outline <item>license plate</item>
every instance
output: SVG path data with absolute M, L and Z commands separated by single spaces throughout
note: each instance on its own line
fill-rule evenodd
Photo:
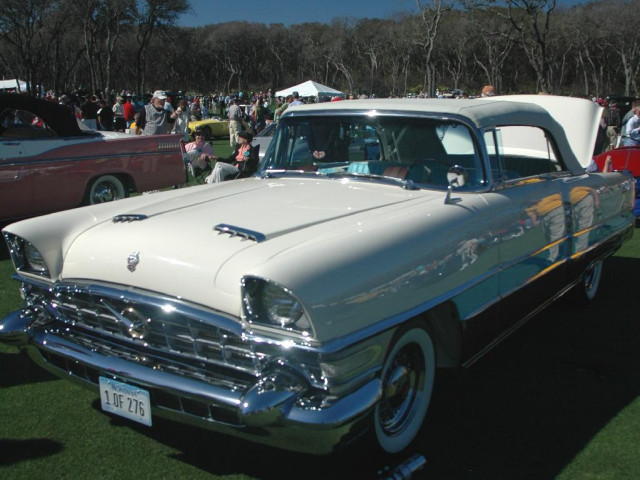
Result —
M 103 410 L 149 426 L 152 426 L 150 399 L 148 391 L 120 382 L 103 377 L 99 377 L 99 382 L 100 388 L 101 406 Z

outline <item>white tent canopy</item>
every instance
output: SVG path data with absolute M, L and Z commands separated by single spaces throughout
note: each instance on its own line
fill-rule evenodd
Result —
M 27 85 L 24 81 L 16 79 L 9 80 L 0 80 L 0 90 L 9 89 L 18 89 L 23 92 L 27 90 Z
M 310 80 L 277 92 L 276 93 L 276 97 L 284 97 L 291 95 L 297 91 L 300 97 L 333 96 L 341 96 L 345 94 L 340 91 Z

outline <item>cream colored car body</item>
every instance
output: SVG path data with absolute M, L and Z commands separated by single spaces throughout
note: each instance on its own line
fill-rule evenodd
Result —
M 22 324 L 16 315 L 4 320 L 2 339 L 30 346 L 36 360 L 62 376 L 70 372 L 48 363 L 47 354 L 79 362 L 100 373 L 151 390 L 179 391 L 183 397 L 236 411 L 238 424 L 232 427 L 217 419 L 154 407 L 154 412 L 228 433 L 312 453 L 325 453 L 349 437 L 351 427 L 373 413 L 375 430 L 383 450 L 404 449 L 417 433 L 429 400 L 432 364 L 417 374 L 428 379 L 413 386 L 421 392 L 418 408 L 407 399 L 408 416 L 392 429 L 385 422 L 397 412 L 387 407 L 400 395 L 392 381 L 408 381 L 401 371 L 393 372 L 390 352 L 404 341 L 421 351 L 407 369 L 426 362 L 446 366 L 469 364 L 548 303 L 579 283 L 632 232 L 632 179 L 618 173 L 586 174 L 601 109 L 590 102 L 564 98 L 523 96 L 476 100 L 417 100 L 340 102 L 287 109 L 257 177 L 157 194 L 55 214 L 11 225 L 4 230 L 7 239 L 23 239 L 39 251 L 48 274 L 18 267 L 18 275 L 32 294 Z M 351 165 L 315 165 L 317 171 L 288 170 L 277 163 L 284 150 L 286 129 L 300 119 L 369 117 L 418 118 L 458 123 L 468 129 L 475 154 L 454 141 L 447 148 L 462 150 L 455 155 L 474 154 L 478 181 L 461 189 L 350 171 Z M 248 369 L 257 383 L 252 387 L 236 385 L 223 393 L 218 378 L 183 386 L 182 373 L 152 373 L 165 368 L 145 359 L 135 323 L 124 318 L 128 310 L 108 306 L 122 301 L 137 309 L 138 296 L 159 297 L 169 310 L 189 309 L 187 318 L 229 332 L 213 342 L 222 359 L 197 358 L 225 371 Z M 57 330 L 33 325 L 45 323 L 39 302 L 43 289 L 63 285 L 60 297 L 73 304 L 75 290 L 109 288 L 109 294 L 88 310 L 99 319 L 104 314 L 114 326 L 129 325 L 129 332 L 82 331 L 92 343 L 114 334 L 126 348 L 141 348 L 139 354 L 122 354 L 110 369 L 110 357 L 97 346 L 94 360 L 71 353 L 74 340 Z M 516 126 L 543 128 L 554 140 L 553 164 L 563 164 L 558 172 L 497 178 L 489 166 L 486 148 L 500 149 L 500 155 L 550 155 Z M 261 305 L 278 315 L 282 304 L 302 308 L 302 327 L 266 322 Z M 432 339 L 437 356 L 422 345 L 423 328 Z M 233 357 L 240 350 L 252 367 L 234 365 Z M 63 300 L 45 300 L 50 310 L 62 311 Z M 251 285 L 261 289 L 260 303 L 251 303 Z M 253 435 L 247 426 L 263 428 L 269 435 Z M 59 350 L 51 347 L 52 340 L 71 343 Z M 264 292 L 267 286 L 278 292 L 275 300 Z M 356 168 L 371 168 L 370 161 L 359 161 Z M 196 334 L 182 333 L 199 346 Z M 361 144 L 365 157 L 373 144 Z M 101 311 L 101 301 L 115 317 Z M 280 439 L 283 425 L 292 429 Z M 446 145 L 446 128 L 438 133 Z M 378 143 L 381 157 L 388 145 Z

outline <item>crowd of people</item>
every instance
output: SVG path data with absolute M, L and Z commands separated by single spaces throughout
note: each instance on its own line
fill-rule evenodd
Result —
M 249 175 L 256 169 L 258 164 L 257 149 L 251 145 L 253 137 L 272 122 L 277 122 L 288 107 L 302 104 L 309 101 L 320 102 L 361 99 L 368 97 L 354 95 L 303 99 L 296 91 L 286 97 L 276 97 L 272 91 L 253 93 L 237 92 L 225 95 L 221 94 L 188 97 L 185 95 L 156 90 L 148 102 L 136 101 L 130 92 L 121 92 L 112 104 L 96 95 L 80 96 L 61 95 L 57 100 L 52 94 L 46 97 L 67 106 L 87 127 L 97 130 L 127 132 L 133 134 L 150 135 L 172 133 L 180 134 L 186 143 L 187 160 L 191 171 L 208 171 L 207 183 L 217 182 L 232 176 Z M 640 146 L 640 99 L 636 99 L 628 112 L 621 112 L 615 98 L 609 101 L 599 98 L 592 99 L 604 107 L 600 125 L 599 135 L 594 151 L 594 155 L 621 145 Z M 189 135 L 189 122 L 206 119 L 214 116 L 229 120 L 229 142 L 233 152 L 230 157 L 222 159 L 216 156 L 203 131 L 196 131 L 193 140 Z M 497 93 L 493 86 L 485 85 L 479 97 L 494 97 Z M 438 98 L 449 98 L 439 91 Z M 467 98 L 464 94 L 453 98 Z

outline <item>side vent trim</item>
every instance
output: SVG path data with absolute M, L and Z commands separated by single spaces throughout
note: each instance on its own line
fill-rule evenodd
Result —
M 121 214 L 123 215 L 118 215 L 113 218 L 113 223 L 129 223 L 144 220 L 148 218 L 148 216 L 143 214 Z
M 227 234 L 233 237 L 239 236 L 245 239 L 254 241 L 257 243 L 265 242 L 266 238 L 264 234 L 246 229 L 239 227 L 226 224 L 219 224 L 214 227 L 214 230 L 221 234 Z

